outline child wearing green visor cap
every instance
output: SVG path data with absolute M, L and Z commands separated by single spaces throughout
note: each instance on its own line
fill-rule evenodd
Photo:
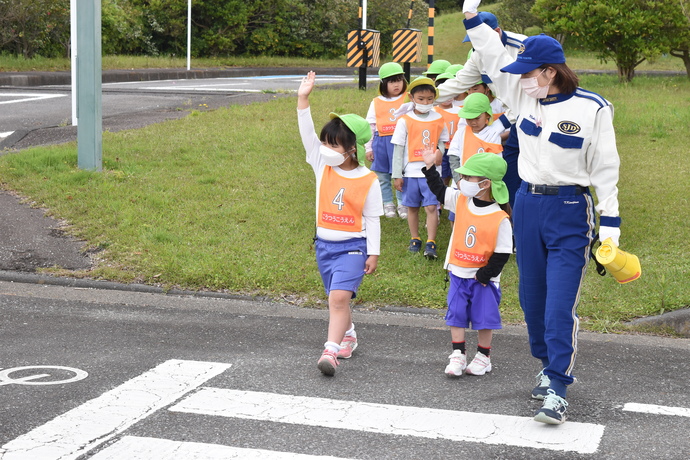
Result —
M 338 358 L 350 358 L 358 344 L 350 308 L 350 300 L 355 297 L 365 274 L 372 274 L 376 270 L 380 251 L 380 217 L 383 213 L 381 191 L 376 175 L 364 166 L 365 145 L 372 137 L 370 125 L 364 118 L 354 114 L 339 115 L 334 113 L 329 114 L 331 119 L 322 129 L 320 136 L 316 134 L 310 111 L 309 96 L 315 86 L 315 72 L 309 72 L 302 82 L 297 92 L 298 100 L 297 106 L 299 130 L 306 153 L 306 160 L 313 168 L 316 178 L 316 235 L 314 239 L 317 263 L 328 298 L 329 318 L 327 337 L 322 354 L 317 363 L 318 368 L 324 375 L 333 376 L 339 363 Z
M 447 297 L 448 310 L 445 319 L 451 333 L 452 351 L 445 372 L 448 377 L 458 377 L 465 373 L 471 375 L 483 375 L 492 370 L 490 355 L 493 331 L 502 328 L 499 307 L 501 298 L 500 275 L 512 252 L 512 229 L 510 221 L 511 210 L 508 201 L 508 189 L 502 180 L 507 168 L 506 163 L 499 155 L 480 151 L 468 159 L 457 171 L 461 178 L 457 189 L 445 187 L 436 169 L 432 167 L 436 161 L 436 153 L 427 148 L 423 154 L 425 165 L 423 171 L 430 189 L 448 210 L 454 211 L 456 216 L 444 267 L 450 274 L 450 285 Z M 477 353 L 471 363 L 467 364 L 465 340 L 465 329 L 469 327 L 478 331 Z
M 479 152 L 489 152 L 500 155 L 503 149 L 501 142 L 501 134 L 511 125 L 505 116 L 499 117 L 497 121 L 493 121 L 491 104 L 488 97 L 482 93 L 474 93 L 466 96 L 463 107 L 459 110 L 458 115 L 461 119 L 461 124 L 450 143 L 448 150 L 448 155 L 451 168 L 453 172 L 453 179 L 456 184 L 460 180 L 456 169 L 465 163 L 470 157 Z

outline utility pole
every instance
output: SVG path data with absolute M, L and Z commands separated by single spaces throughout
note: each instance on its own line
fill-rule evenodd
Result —
M 79 46 L 76 58 L 77 113 L 78 125 L 77 133 L 78 153 L 78 165 L 80 169 L 102 171 L 102 91 L 101 38 L 101 0 L 77 0 L 77 42 Z

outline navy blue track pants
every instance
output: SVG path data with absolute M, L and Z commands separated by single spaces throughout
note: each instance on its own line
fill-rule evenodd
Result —
M 517 191 L 513 219 L 517 261 L 519 273 L 519 299 L 527 323 L 531 353 L 536 358 L 541 360 L 556 392 L 565 398 L 565 386 L 573 382 L 572 372 L 577 352 L 577 336 L 579 324 L 577 309 L 581 288 L 590 256 L 589 249 L 593 237 L 595 220 L 593 201 L 590 193 L 574 194 L 575 187 L 562 187 L 559 195 L 541 195 L 528 192 L 528 183 L 523 183 Z

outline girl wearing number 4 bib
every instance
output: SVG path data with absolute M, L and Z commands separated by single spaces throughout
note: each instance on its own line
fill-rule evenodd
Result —
M 512 230 L 509 218 L 508 189 L 502 180 L 507 168 L 506 161 L 494 153 L 482 152 L 474 154 L 456 171 L 461 177 L 457 189 L 446 187 L 433 165 L 437 156 L 428 149 L 424 154 L 425 167 L 422 171 L 432 192 L 445 207 L 454 212 L 456 216 L 444 268 L 449 271 L 451 280 L 447 298 L 448 311 L 445 320 L 451 331 L 452 351 L 445 372 L 448 377 L 458 377 L 463 374 L 482 375 L 492 370 L 490 355 L 493 330 L 502 329 L 499 308 L 501 293 L 499 285 L 501 272 L 512 251 Z M 465 329 L 470 326 L 479 333 L 477 352 L 471 363 L 466 364 Z
M 372 274 L 376 270 L 380 251 L 380 217 L 383 213 L 381 192 L 376 175 L 363 165 L 365 152 L 364 145 L 372 137 L 370 125 L 364 118 L 353 114 L 340 115 L 330 113 L 331 120 L 322 128 L 320 136 L 316 134 L 310 111 L 309 96 L 315 85 L 315 73 L 310 71 L 299 86 L 297 109 L 300 134 L 306 153 L 306 160 L 313 168 L 316 178 L 316 233 L 315 248 L 318 267 L 328 296 L 329 320 L 327 340 L 317 366 L 324 375 L 333 376 L 339 363 L 338 358 L 350 358 L 357 345 L 357 338 L 351 316 L 350 301 L 355 296 L 365 274 Z

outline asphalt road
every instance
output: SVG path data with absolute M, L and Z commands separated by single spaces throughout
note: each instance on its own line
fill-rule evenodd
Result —
M 175 449 L 193 449 L 196 455 L 179 454 L 170 458 L 249 458 L 250 449 L 261 450 L 259 458 L 272 458 L 272 452 L 357 459 L 479 458 L 619 459 L 624 458 L 685 459 L 690 457 L 689 340 L 581 333 L 577 371 L 578 382 L 569 390 L 569 419 L 563 426 L 547 426 L 530 420 L 539 403 L 529 398 L 538 364 L 530 357 L 523 327 L 511 327 L 497 333 L 492 355 L 495 370 L 485 376 L 448 379 L 443 373 L 449 351 L 448 333 L 440 316 L 403 313 L 354 311 L 360 345 L 352 359 L 344 361 L 334 378 L 323 377 L 315 367 L 326 332 L 326 312 L 256 299 L 225 299 L 0 282 L 2 357 L 0 379 L 0 458 L 64 459 L 77 452 L 87 458 L 163 458 L 160 450 L 140 454 L 131 443 L 145 444 L 142 449 L 160 449 L 157 443 L 172 443 Z M 77 371 L 89 375 L 75 382 L 59 383 L 78 376 Z M 224 456 L 213 457 L 213 451 L 224 451 Z
M 497 334 L 493 354 L 494 372 L 483 377 L 449 380 L 443 373 L 448 353 L 448 333 L 439 315 L 420 315 L 408 310 L 354 313 L 361 344 L 354 358 L 343 363 L 334 379 L 321 376 L 315 366 L 326 331 L 326 312 L 257 299 L 160 293 L 151 287 L 45 277 L 25 273 L 50 264 L 79 268 L 90 263 L 79 242 L 63 236 L 59 224 L 7 194 L 0 196 L 0 270 L 0 299 L 0 459 L 114 458 L 160 458 L 166 449 L 177 453 L 176 458 L 279 458 L 275 452 L 298 458 L 408 459 L 415 458 L 550 458 L 555 459 L 690 458 L 690 366 L 690 339 L 580 333 L 577 382 L 569 391 L 569 421 L 561 427 L 544 427 L 529 418 L 540 405 L 528 397 L 539 365 L 529 356 L 525 328 L 509 327 Z M 129 89 L 112 91 L 144 109 L 104 112 L 104 129 L 131 129 L 169 117 L 183 116 L 190 108 L 249 102 L 288 93 L 211 92 L 207 89 L 189 94 L 159 94 L 154 88 L 135 98 Z M 0 132 L 27 131 L 13 147 L 75 138 L 69 126 L 48 127 L 39 110 L 33 119 L 39 128 L 28 126 L 16 129 L 0 123 Z M 53 120 L 63 117 L 63 97 L 43 100 L 54 108 Z M 56 93 L 57 88 L 46 88 L 31 94 Z

